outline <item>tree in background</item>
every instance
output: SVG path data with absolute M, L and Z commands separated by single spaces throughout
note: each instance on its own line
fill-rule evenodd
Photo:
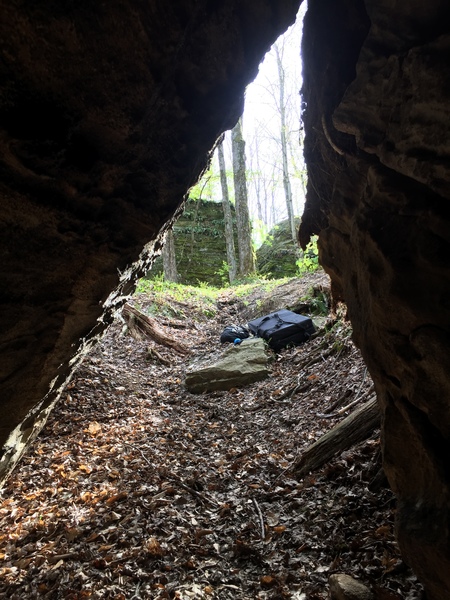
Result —
M 231 134 L 232 140 L 233 174 L 237 228 L 239 263 L 239 276 L 244 277 L 255 273 L 255 261 L 252 242 L 252 231 L 248 205 L 246 174 L 245 151 L 245 143 L 242 132 L 242 119 L 240 118 L 232 130 Z
M 227 253 L 228 272 L 229 280 L 231 284 L 235 281 L 237 273 L 237 269 L 233 230 L 233 226 L 231 206 L 229 197 L 223 145 L 223 136 L 217 147 L 220 173 L 220 177 L 222 193 L 222 203 L 224 215 L 225 236 Z
M 288 217 L 290 225 L 293 242 L 297 248 L 297 238 L 291 186 L 288 164 L 289 162 L 287 138 L 286 112 L 285 93 L 285 73 L 282 61 L 282 54 L 277 43 L 274 46 L 277 62 L 277 66 L 279 82 L 279 102 L 280 124 L 280 136 L 282 161 L 283 183 Z
M 289 220 L 291 236 L 294 241 L 294 255 L 297 250 L 295 218 L 301 214 L 306 184 L 306 177 L 302 155 L 302 149 L 299 90 L 301 86 L 299 46 L 301 25 L 299 22 L 272 46 L 260 68 L 260 72 L 254 83 L 247 88 L 244 115 L 244 133 L 242 122 L 238 123 L 232 132 L 226 132 L 201 180 L 190 191 L 191 198 L 222 202 L 222 211 L 224 216 L 223 235 L 227 243 L 223 258 L 226 262 L 230 283 L 238 276 L 242 277 L 255 271 L 254 251 L 263 243 L 268 233 L 277 225 Z M 192 228 L 189 248 L 183 249 L 184 254 L 192 259 L 196 239 Z M 236 209 L 234 231 L 239 230 L 238 237 L 234 239 L 230 215 L 234 205 Z M 226 164 L 233 166 L 226 170 Z
M 304 184 L 305 167 L 303 162 L 301 138 L 301 100 L 299 92 L 301 85 L 300 40 L 301 30 L 301 19 L 271 47 L 260 67 L 259 74 L 253 83 L 247 88 L 244 115 L 244 133 L 250 151 L 247 156 L 247 164 L 252 175 L 249 203 L 250 212 L 253 218 L 259 211 L 258 204 L 261 200 L 261 191 L 269 206 L 264 210 L 266 231 L 270 230 L 276 224 L 288 218 L 292 228 L 292 237 L 296 244 L 296 232 L 294 226 L 294 217 L 301 215 L 305 195 Z
M 172 228 L 165 233 L 165 241 L 162 252 L 164 276 L 165 280 L 171 282 L 176 283 L 178 280 L 177 266 L 176 259 L 174 237 Z

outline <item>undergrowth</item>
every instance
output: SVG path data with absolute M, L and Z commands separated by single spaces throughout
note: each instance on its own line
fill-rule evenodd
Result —
M 203 320 L 213 318 L 217 313 L 218 307 L 223 299 L 232 297 L 240 301 L 243 306 L 253 305 L 258 310 L 265 297 L 270 297 L 273 291 L 279 287 L 302 278 L 290 277 L 279 279 L 268 279 L 259 276 L 239 281 L 234 285 L 221 288 L 202 283 L 197 286 L 187 285 L 165 281 L 163 275 L 151 280 L 141 279 L 138 283 L 134 298 L 136 307 L 150 315 L 181 319 L 192 319 Z M 321 294 L 312 286 L 305 296 L 301 298 L 308 306 L 310 314 L 321 315 L 327 315 L 329 308 L 325 294 Z M 262 298 L 254 298 L 258 294 Z

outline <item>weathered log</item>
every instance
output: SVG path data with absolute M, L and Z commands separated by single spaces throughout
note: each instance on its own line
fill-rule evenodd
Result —
M 148 316 L 129 304 L 125 304 L 122 310 L 122 315 L 132 335 L 142 338 L 144 336 L 150 338 L 158 344 L 165 346 L 181 354 L 187 354 L 190 352 L 189 348 L 177 340 L 170 336 L 160 328 L 156 320 Z
M 376 428 L 380 426 L 380 413 L 376 397 L 374 397 L 348 416 L 341 422 L 325 434 L 310 446 L 295 462 L 293 466 L 293 471 L 297 477 L 301 477 L 312 471 L 316 470 L 328 462 L 330 459 L 356 444 L 368 438 Z

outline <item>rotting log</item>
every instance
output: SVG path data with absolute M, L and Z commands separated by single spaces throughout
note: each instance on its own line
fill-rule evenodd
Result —
M 186 354 L 190 353 L 189 348 L 174 338 L 170 336 L 160 328 L 156 320 L 146 315 L 134 307 L 127 303 L 122 310 L 122 315 L 132 335 L 141 338 L 146 336 L 158 344 L 169 348 L 181 354 Z
M 373 397 L 359 408 L 353 412 L 342 421 L 312 444 L 295 462 L 292 469 L 297 477 L 302 477 L 310 472 L 315 470 L 327 463 L 330 459 L 356 444 L 368 438 L 376 428 L 380 426 L 380 411 L 376 397 Z

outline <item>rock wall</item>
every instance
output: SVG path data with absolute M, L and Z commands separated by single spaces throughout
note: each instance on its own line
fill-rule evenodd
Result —
M 133 276 L 147 272 L 153 251 L 160 249 L 160 236 L 182 203 L 186 190 L 196 182 L 219 135 L 234 125 L 242 110 L 245 85 L 253 79 L 264 52 L 295 18 L 300 0 L 171 0 L 110 0 L 103 2 L 60 0 L 0 0 L 0 281 L 0 413 L 0 479 L 6 475 L 25 445 L 35 434 L 89 338 L 101 331 L 132 286 Z
M 298 271 L 296 262 L 299 257 L 299 252 L 298 243 L 293 243 L 289 219 L 275 225 L 268 234 L 262 245 L 256 250 L 256 256 L 257 272 L 270 278 L 282 278 L 296 275 Z M 296 229 L 298 229 L 300 222 L 300 218 L 295 218 Z
M 197 285 L 202 282 L 219 287 L 228 282 L 228 276 L 224 266 L 227 261 L 224 215 L 222 203 L 200 199 L 188 198 L 184 206 L 184 210 L 173 226 L 174 241 L 178 276 L 178 283 L 189 285 Z M 158 257 L 146 277 L 150 279 L 163 274 L 163 262 L 162 257 Z M 231 205 L 235 242 L 235 248 L 237 248 L 237 238 L 234 206 Z
M 402 554 L 427 587 L 427 600 L 442 600 L 450 598 L 450 202 L 450 24 L 448 4 L 442 1 L 400 3 L 391 1 L 310 0 L 303 42 L 306 149 L 309 177 L 308 200 L 300 231 L 300 240 L 304 246 L 312 233 L 320 233 L 320 259 L 331 277 L 335 296 L 346 300 L 356 339 L 375 382 L 383 416 L 384 469 L 399 500 L 397 526 Z

